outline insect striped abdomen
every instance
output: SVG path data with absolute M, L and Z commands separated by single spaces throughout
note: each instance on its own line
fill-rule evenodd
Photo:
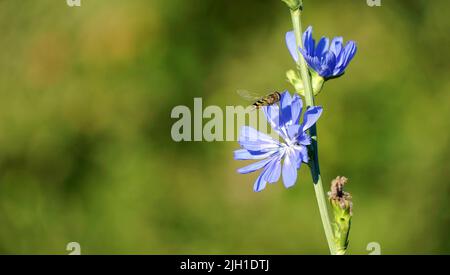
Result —
M 254 108 L 258 109 L 262 107 L 263 106 L 267 106 L 272 105 L 280 101 L 281 96 L 278 92 L 274 92 L 261 98 L 254 103 L 253 104 Z

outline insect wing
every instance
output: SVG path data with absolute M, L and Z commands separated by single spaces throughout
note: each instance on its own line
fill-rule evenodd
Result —
M 244 99 L 248 101 L 252 101 L 253 102 L 258 100 L 262 98 L 263 96 L 261 94 L 250 92 L 246 90 L 237 90 L 238 95 Z

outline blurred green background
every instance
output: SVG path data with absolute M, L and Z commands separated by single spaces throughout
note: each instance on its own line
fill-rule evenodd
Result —
M 82 7 L 69 8 L 63 0 L 0 0 L 0 254 L 67 254 L 66 243 L 73 241 L 81 243 L 81 253 L 191 253 L 320 254 L 328 252 L 308 170 L 302 168 L 295 188 L 286 190 L 280 182 L 254 194 L 252 187 L 257 174 L 239 175 L 234 171 L 245 164 L 232 159 L 232 151 L 238 147 L 237 142 L 174 142 L 171 138 L 171 109 L 178 105 L 193 106 L 193 97 L 202 97 L 205 105 L 244 105 L 235 92 L 239 88 L 260 91 L 290 88 L 283 73 L 294 66 L 284 44 L 284 33 L 291 28 L 289 13 L 281 1 L 179 0 L 170 1 L 140 0 L 82 0 Z M 305 0 L 304 25 L 313 24 L 316 37 L 341 35 L 358 43 L 358 54 L 343 77 L 329 82 L 316 101 L 326 109 L 319 124 L 321 166 L 326 185 L 339 174 L 350 178 L 348 189 L 354 197 L 354 214 L 349 253 L 368 254 L 366 247 L 369 242 L 380 242 L 382 254 L 450 254 L 450 171 L 450 102 L 449 1 L 382 0 L 382 7 L 369 8 L 364 0 L 320 1 Z

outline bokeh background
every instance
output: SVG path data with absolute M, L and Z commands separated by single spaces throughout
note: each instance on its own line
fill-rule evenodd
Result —
M 251 189 L 257 175 L 239 175 L 234 171 L 245 164 L 233 160 L 232 151 L 238 147 L 237 142 L 173 142 L 169 133 L 175 120 L 170 117 L 171 109 L 178 105 L 193 106 L 193 97 L 202 97 L 204 105 L 242 105 L 242 101 L 234 91 L 241 88 L 258 91 L 290 88 L 283 74 L 294 65 L 284 44 L 284 34 L 291 26 L 288 10 L 281 1 L 179 0 L 82 0 L 82 7 L 69 8 L 63 0 L 0 0 L 0 254 L 67 254 L 66 243 L 74 241 L 81 243 L 81 254 L 114 253 L 323 254 L 327 249 L 308 169 L 302 169 L 297 186 L 286 191 L 281 182 L 255 194 Z M 382 254 L 450 254 L 450 142 L 449 19 L 450 1 L 382 0 L 382 7 L 368 7 L 365 0 L 319 1 L 305 0 L 304 25 L 314 25 L 316 37 L 340 35 L 358 42 L 358 53 L 344 76 L 328 83 L 316 101 L 326 109 L 319 123 L 321 165 L 326 186 L 338 174 L 350 178 L 348 189 L 354 197 L 354 214 L 349 253 L 368 254 L 366 247 L 369 242 L 379 242 Z

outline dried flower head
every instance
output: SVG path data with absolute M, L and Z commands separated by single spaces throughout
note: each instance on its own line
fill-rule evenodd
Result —
M 332 181 L 331 186 L 331 191 L 329 192 L 328 193 L 330 201 L 337 203 L 343 209 L 344 209 L 348 208 L 349 210 L 350 215 L 352 215 L 352 198 L 350 194 L 350 193 L 344 191 L 344 187 L 348 180 L 347 178 L 342 176 L 343 177 L 339 176 Z

